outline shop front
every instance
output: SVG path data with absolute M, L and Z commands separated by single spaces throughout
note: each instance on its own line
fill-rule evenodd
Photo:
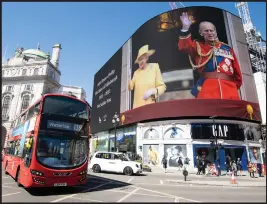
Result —
M 146 123 L 138 124 L 137 133 L 138 131 L 137 153 L 142 156 L 143 163 L 147 164 L 151 166 L 162 166 L 161 162 L 164 155 L 166 158 L 168 163 L 167 164 L 168 168 L 178 168 L 178 160 L 180 156 L 183 162 L 187 156 L 192 162 L 193 155 L 192 154 L 192 148 L 190 130 L 190 125 L 184 124 L 173 123 L 173 121 L 158 121 L 153 123 Z
M 116 132 L 116 145 L 119 152 L 126 153 L 131 160 L 135 160 L 136 154 L 136 127 L 135 125 L 133 126 L 125 127 L 117 129 Z M 109 143 L 108 147 L 109 151 L 113 151 L 115 148 L 115 130 L 111 130 L 109 134 Z
M 194 167 L 196 163 L 196 156 L 206 159 L 210 163 L 215 163 L 216 159 L 216 150 L 210 146 L 211 141 L 215 141 L 215 138 L 217 138 L 217 142 L 222 144 L 218 149 L 218 155 L 220 162 L 221 169 L 226 170 L 225 161 L 226 156 L 230 156 L 231 160 L 237 161 L 238 157 L 241 161 L 243 170 L 247 170 L 247 165 L 249 160 L 253 163 L 255 159 L 251 159 L 255 154 L 257 159 L 256 163 L 262 163 L 262 161 L 259 152 L 260 152 L 258 146 L 259 146 L 257 129 L 259 125 L 257 124 L 245 122 L 237 122 L 240 124 L 234 124 L 234 120 L 231 124 L 229 121 L 216 121 L 216 123 L 192 123 L 191 128 L 193 143 L 193 147 Z
M 247 158 L 246 147 L 241 145 L 222 145 L 220 149 L 218 151 L 218 156 L 220 160 L 220 164 L 221 170 L 226 170 L 225 161 L 226 156 L 230 156 L 232 160 L 237 161 L 238 158 L 240 158 L 242 164 L 242 168 L 243 170 L 247 170 Z M 197 156 L 204 159 L 210 164 L 214 164 L 216 160 L 216 155 L 215 150 L 210 147 L 210 144 L 193 144 L 194 167 L 196 167 L 196 156 Z

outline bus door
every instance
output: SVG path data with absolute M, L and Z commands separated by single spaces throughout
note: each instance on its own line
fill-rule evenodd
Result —
M 26 138 L 24 145 L 22 157 L 22 162 L 24 163 L 20 165 L 22 165 L 21 171 L 21 175 L 28 176 L 30 173 L 29 169 L 31 162 L 32 158 L 33 146 L 33 137 L 29 137 L 31 138 Z

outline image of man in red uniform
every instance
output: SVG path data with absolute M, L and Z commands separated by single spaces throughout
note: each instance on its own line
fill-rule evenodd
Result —
M 193 69 L 197 69 L 201 76 L 196 83 L 191 92 L 197 99 L 227 99 L 240 100 L 238 90 L 242 84 L 242 76 L 237 58 L 232 48 L 228 45 L 218 40 L 216 28 L 211 22 L 204 21 L 199 24 L 199 34 L 203 37 L 205 42 L 201 42 L 191 39 L 191 34 L 189 31 L 191 25 L 194 19 L 188 16 L 188 12 L 183 12 L 180 18 L 183 26 L 181 30 L 181 34 L 179 38 L 178 46 L 180 51 L 187 53 L 189 55 L 189 59 Z

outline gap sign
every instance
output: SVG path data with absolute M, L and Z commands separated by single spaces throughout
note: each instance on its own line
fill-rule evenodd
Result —
M 70 123 L 56 121 L 50 120 L 48 120 L 47 123 L 47 128 L 53 129 L 57 129 L 71 131 L 75 131 L 79 132 L 81 130 L 82 126 L 82 125 Z

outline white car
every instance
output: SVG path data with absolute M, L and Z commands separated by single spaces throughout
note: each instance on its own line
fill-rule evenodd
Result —
M 126 156 L 122 153 L 114 152 L 109 152 L 99 151 L 94 154 L 90 162 L 89 167 L 89 168 L 93 170 L 93 172 L 98 173 L 102 171 L 112 172 L 123 173 L 126 175 L 138 174 L 142 173 L 142 164 L 138 163 L 139 162 L 132 161 Z

